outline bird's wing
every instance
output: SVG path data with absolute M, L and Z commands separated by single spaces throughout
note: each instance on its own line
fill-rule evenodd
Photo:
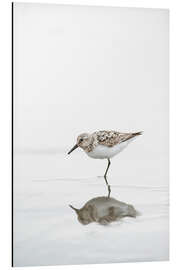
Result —
M 93 134 L 96 138 L 99 144 L 104 145 L 110 147 L 128 140 L 134 137 L 141 134 L 139 133 L 123 133 L 115 131 L 109 131 L 103 130 L 105 131 L 100 131 L 96 132 Z

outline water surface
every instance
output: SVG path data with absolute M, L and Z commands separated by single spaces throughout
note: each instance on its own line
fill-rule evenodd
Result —
M 79 223 L 76 215 L 69 205 L 71 204 L 79 209 L 89 200 L 95 197 L 108 195 L 107 187 L 102 176 L 106 167 L 106 161 L 95 161 L 88 158 L 81 153 L 77 153 L 70 158 L 63 153 L 22 153 L 20 154 L 15 154 L 14 189 L 14 266 L 21 266 L 49 265 L 68 264 L 99 263 L 109 263 L 133 261 L 141 261 L 164 260 L 168 260 L 168 188 L 167 181 L 163 181 L 160 175 L 164 172 L 158 172 L 157 168 L 151 168 L 155 162 L 129 159 L 129 171 L 124 165 L 126 161 L 115 159 L 112 162 L 112 166 L 109 171 L 108 181 L 111 186 L 111 197 L 132 205 L 142 214 L 135 218 L 126 217 L 119 221 L 110 223 L 108 226 L 103 226 L 97 223 L 91 223 L 85 226 Z

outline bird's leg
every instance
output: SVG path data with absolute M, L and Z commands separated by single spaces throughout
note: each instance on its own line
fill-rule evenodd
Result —
M 108 163 L 104 176 L 106 179 L 107 173 L 111 163 L 109 157 L 108 159 Z
M 108 199 L 110 197 L 111 189 L 111 188 L 107 180 L 106 176 L 104 176 L 105 181 L 108 188 L 108 197 L 107 195 Z
M 108 161 L 108 165 L 106 169 L 106 171 L 104 175 L 104 177 L 106 184 L 108 188 L 108 197 L 110 197 L 111 189 L 109 184 L 107 180 L 107 173 L 110 165 L 111 163 L 109 158 Z

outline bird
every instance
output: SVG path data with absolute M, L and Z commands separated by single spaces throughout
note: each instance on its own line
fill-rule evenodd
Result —
M 105 171 L 104 177 L 106 180 L 107 173 L 111 164 L 111 158 L 113 157 L 125 149 L 131 141 L 132 141 L 138 136 L 142 134 L 142 131 L 138 132 L 124 133 L 118 131 L 108 130 L 101 130 L 91 133 L 83 133 L 78 136 L 76 144 L 73 147 L 68 153 L 68 155 L 72 153 L 74 150 L 78 148 L 78 147 L 83 149 L 86 154 L 90 157 L 96 159 L 107 159 L 108 162 L 107 167 Z
M 125 217 L 130 217 L 137 218 L 135 217 L 141 214 L 135 209 L 133 205 L 128 204 L 113 198 L 103 196 L 101 197 L 96 197 L 92 199 L 85 203 L 85 204 L 82 208 L 78 209 L 71 205 L 69 205 L 75 212 L 77 215 L 78 220 L 81 224 L 85 225 L 89 224 L 93 222 L 99 223 L 101 225 L 107 225 L 111 223 L 112 222 L 117 221 Z

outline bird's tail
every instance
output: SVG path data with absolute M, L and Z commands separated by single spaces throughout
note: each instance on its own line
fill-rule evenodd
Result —
M 134 136 L 142 135 L 143 132 L 141 130 L 140 132 L 132 133 L 133 137 Z
M 132 133 L 128 134 L 130 135 L 123 141 L 129 141 L 137 136 L 142 135 L 143 132 L 141 130 L 140 132 Z

